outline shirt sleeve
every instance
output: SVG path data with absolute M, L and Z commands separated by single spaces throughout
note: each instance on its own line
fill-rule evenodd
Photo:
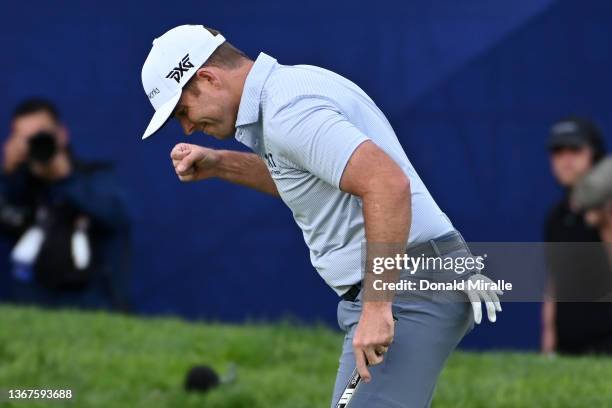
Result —
M 265 139 L 270 143 L 286 158 L 294 164 L 334 186 L 339 188 L 342 175 L 347 164 L 352 154 L 360 144 L 370 139 L 364 134 L 343 115 L 341 111 L 330 102 L 322 98 L 312 97 L 304 97 L 292 101 L 273 111 L 270 117 L 264 123 Z

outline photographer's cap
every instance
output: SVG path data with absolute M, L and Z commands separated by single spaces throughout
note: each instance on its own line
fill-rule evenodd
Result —
M 595 124 L 588 120 L 579 118 L 568 118 L 553 125 L 550 132 L 549 145 L 549 150 L 553 151 L 557 149 L 566 148 L 579 148 L 585 146 L 591 146 L 594 150 L 598 142 L 601 137 Z
M 214 35 L 201 25 L 182 25 L 172 29 L 153 41 L 153 46 L 146 59 L 142 69 L 142 81 L 145 92 L 154 108 L 155 112 L 141 139 L 147 138 L 160 129 L 169 118 L 180 98 L 183 87 L 196 72 L 226 39 L 220 34 Z

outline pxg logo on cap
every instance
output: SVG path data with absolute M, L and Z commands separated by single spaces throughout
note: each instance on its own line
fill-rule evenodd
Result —
M 220 34 L 214 35 L 203 26 L 199 25 L 182 25 L 172 29 L 153 41 L 153 46 L 146 59 L 142 69 L 142 82 L 145 93 L 155 109 L 155 113 L 142 137 L 144 139 L 150 136 L 161 128 L 170 116 L 181 96 L 182 88 L 197 71 L 197 69 L 207 61 L 213 53 L 226 39 Z
M 174 79 L 179 84 L 182 77 L 184 73 L 186 73 L 189 69 L 195 66 L 190 62 L 188 53 L 178 64 L 178 66 L 172 69 L 165 78 L 170 78 Z

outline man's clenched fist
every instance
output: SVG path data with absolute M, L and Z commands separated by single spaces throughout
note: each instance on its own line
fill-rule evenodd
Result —
M 176 173 L 180 180 L 184 182 L 201 180 L 215 176 L 215 171 L 220 159 L 219 153 L 213 149 L 203 147 L 191 144 L 183 143 L 179 143 L 171 150 L 171 158 Z

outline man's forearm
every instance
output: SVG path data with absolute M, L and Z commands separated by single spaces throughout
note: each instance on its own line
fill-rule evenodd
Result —
M 237 184 L 252 188 L 262 192 L 276 196 L 279 195 L 275 185 L 271 177 L 267 167 L 262 159 L 254 153 L 249 153 L 226 150 L 217 151 L 220 155 L 220 160 L 216 167 L 215 176 L 221 179 Z
M 367 247 L 367 257 L 369 261 L 366 265 L 364 283 L 366 290 L 365 294 L 368 299 L 377 300 L 383 303 L 375 302 L 371 307 L 383 306 L 393 300 L 393 292 L 389 291 L 380 294 L 375 292 L 372 287 L 374 280 L 380 279 L 384 282 L 396 282 L 399 276 L 399 270 L 386 270 L 380 275 L 374 275 L 372 268 L 372 260 L 379 257 L 386 258 L 404 254 L 411 224 L 411 204 L 410 187 L 407 179 L 405 183 L 392 183 L 388 186 L 381 186 L 378 190 L 362 197 Z

